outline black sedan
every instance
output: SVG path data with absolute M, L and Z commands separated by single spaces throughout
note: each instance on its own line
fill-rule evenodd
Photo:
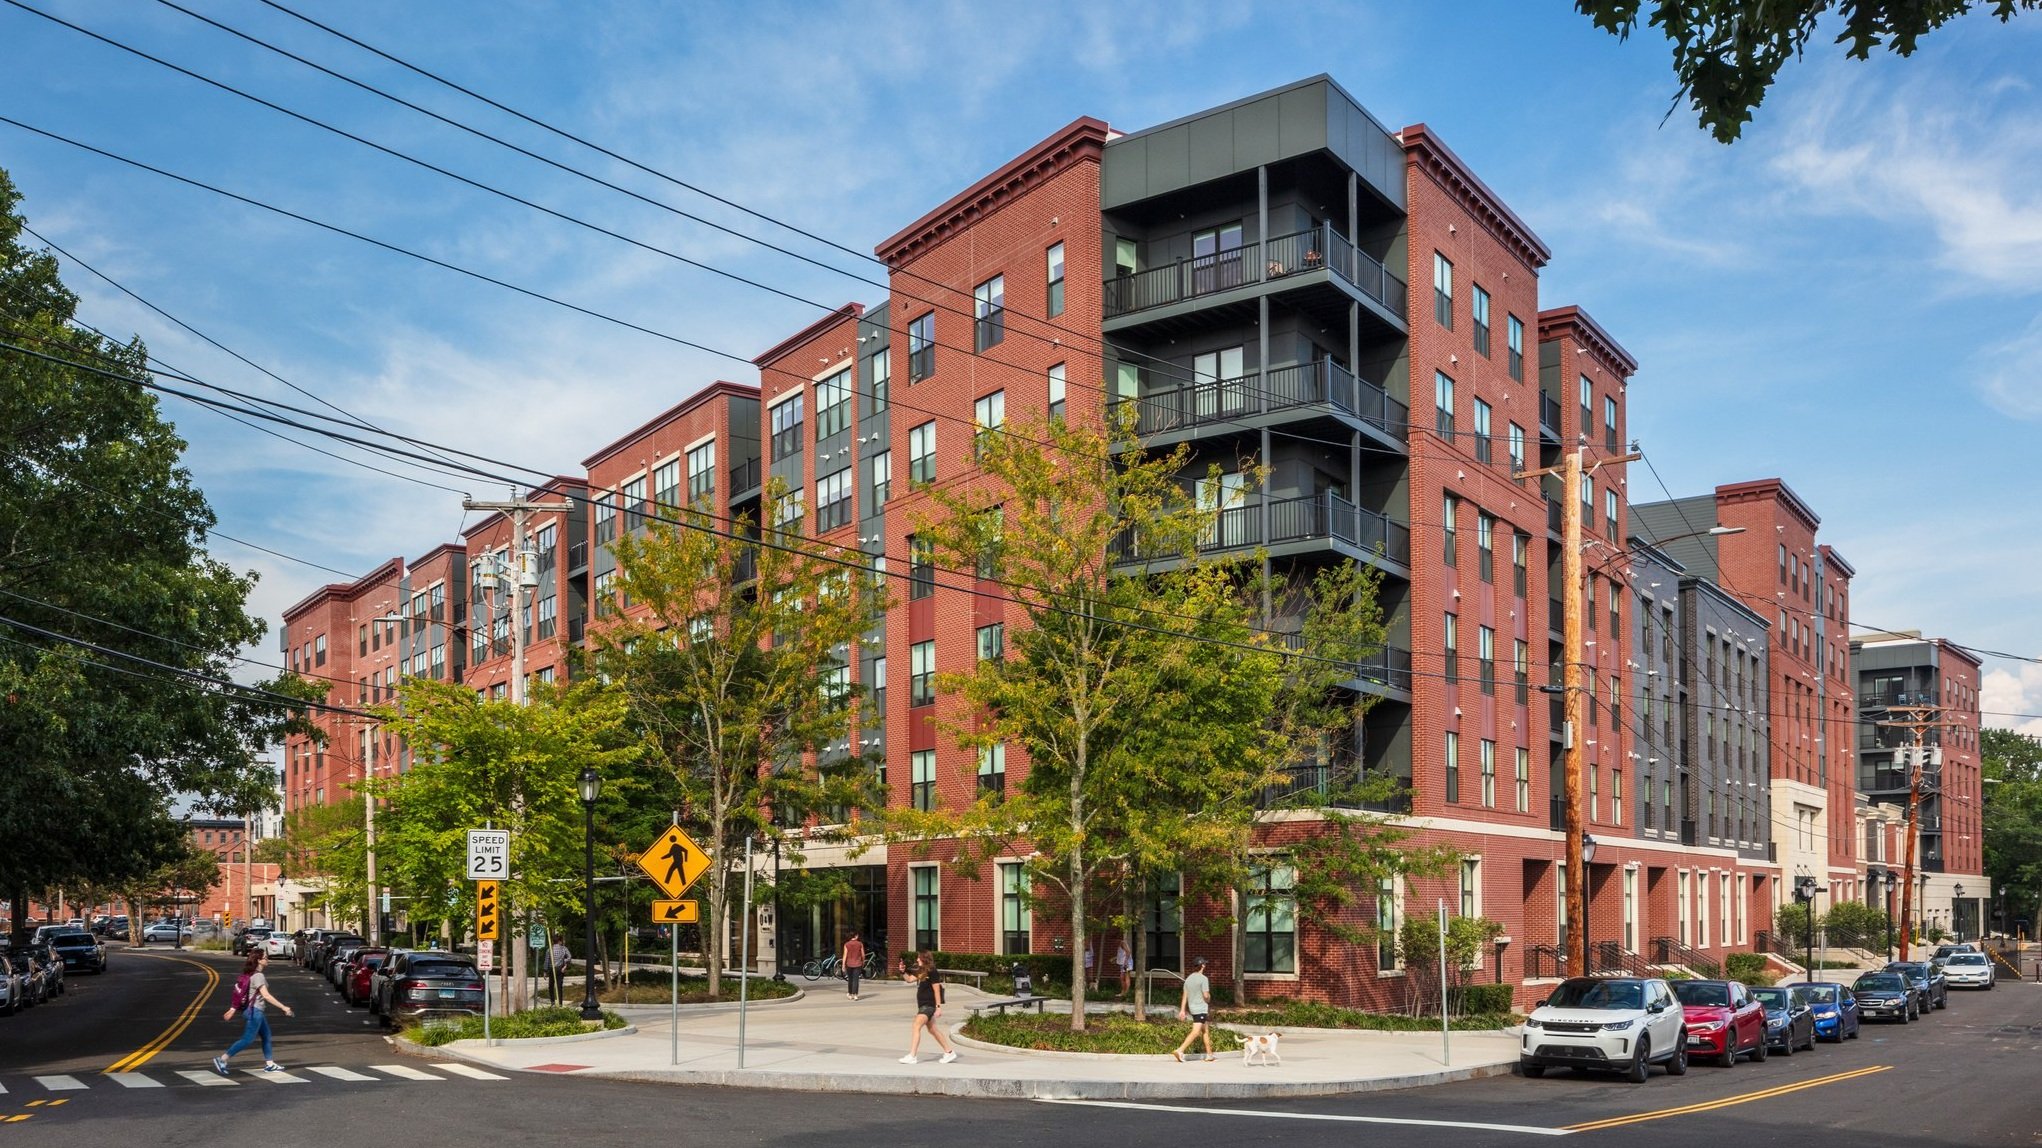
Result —
M 476 967 L 463 957 L 451 953 L 431 951 L 399 951 L 386 962 L 375 981 L 376 995 L 371 1009 L 393 1026 L 407 1019 L 452 1015 L 480 1015 L 484 1008 L 484 982 Z
M 1885 971 L 1902 975 L 1908 979 L 1918 994 L 1921 1003 L 1920 1010 L 1924 1015 L 1933 1009 L 1946 1009 L 1948 1005 L 1948 986 L 1946 976 L 1942 969 L 1931 962 L 1896 962 L 1887 964 Z
M 99 940 L 87 932 L 54 934 L 50 939 L 49 947 L 54 957 L 60 960 L 66 972 L 89 972 L 100 974 L 106 971 L 106 950 Z
M 1766 1037 L 1768 1046 L 1790 1057 L 1799 1048 L 1814 1049 L 1816 1042 L 1815 1025 L 1812 1007 L 1804 986 L 1758 986 L 1751 989 L 1752 998 L 1764 1007 L 1766 1016 Z
M 1859 1003 L 1862 1020 L 1882 1019 L 1908 1023 L 1919 1018 L 1919 996 L 1910 982 L 1900 974 L 1884 971 L 1861 974 L 1851 988 Z

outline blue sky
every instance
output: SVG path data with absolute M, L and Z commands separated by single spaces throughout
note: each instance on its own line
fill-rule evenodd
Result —
M 1297 3 L 783 4 L 305 3 L 306 14 L 638 161 L 862 251 L 1079 114 L 1131 131 L 1325 71 L 1393 129 L 1422 120 L 1443 137 L 1554 249 L 1541 297 L 1586 306 L 1643 364 L 1631 388 L 1630 427 L 1675 495 L 1777 474 L 1818 510 L 1825 538 L 1856 565 L 1854 620 L 2042 656 L 2042 620 L 2029 572 L 2042 564 L 2032 509 L 2042 491 L 2031 448 L 2042 423 L 2042 132 L 2042 19 L 1966 19 L 1927 38 L 1914 58 L 1850 62 L 1825 44 L 1787 71 L 1738 145 L 1719 146 L 1674 109 L 1668 48 L 1651 33 L 1622 45 L 1555 0 L 1439 4 Z M 37 231 L 235 351 L 385 427 L 544 469 L 574 474 L 586 453 L 715 378 L 756 379 L 745 366 L 530 300 L 0 125 L 0 153 Z M 812 320 L 818 312 L 548 218 L 279 115 L 14 8 L 0 9 L 0 114 L 747 359 Z M 879 300 L 874 267 L 771 229 L 477 105 L 252 0 L 183 0 L 210 18 L 660 200 L 799 249 L 851 272 L 837 275 L 733 239 L 476 141 L 158 5 L 31 1 L 94 31 L 485 183 L 820 303 Z M 193 469 L 231 534 L 354 573 L 457 535 L 460 495 L 377 475 L 173 403 Z M 212 382 L 291 399 L 281 387 L 68 266 L 89 323 L 144 338 L 161 361 Z M 221 556 L 263 575 L 255 606 L 268 617 L 331 575 L 222 542 Z M 2042 715 L 2042 665 L 1991 661 L 1985 710 Z M 1665 497 L 1649 471 L 1635 467 L 1633 500 Z M 483 498 L 502 490 L 438 478 Z M 2042 733 L 2042 721 L 1987 717 Z

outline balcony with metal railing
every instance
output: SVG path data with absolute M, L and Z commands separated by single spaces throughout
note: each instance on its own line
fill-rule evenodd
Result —
M 588 562 L 588 544 L 585 540 L 569 544 L 567 560 L 567 572 L 571 574 L 586 569 Z
M 1402 445 L 1409 423 L 1409 408 L 1378 386 L 1328 359 L 1288 365 L 1230 379 L 1203 379 L 1118 401 L 1135 403 L 1135 433 L 1148 436 L 1253 419 L 1253 425 L 1268 425 L 1293 419 L 1330 415 L 1372 426 L 1382 437 Z
M 1219 510 L 1199 541 L 1202 550 L 1211 554 L 1266 546 L 1290 555 L 1312 549 L 1312 543 L 1334 542 L 1355 557 L 1395 564 L 1391 572 L 1407 577 L 1410 560 L 1410 528 L 1379 513 L 1361 507 L 1330 491 L 1314 495 L 1266 499 L 1254 496 Z M 1148 559 L 1166 561 L 1175 556 L 1145 551 L 1139 539 L 1123 534 L 1109 548 L 1111 556 L 1120 564 Z M 1263 526 L 1265 505 L 1269 516 L 1266 537 Z
M 1290 279 L 1331 278 L 1370 300 L 1402 322 L 1407 314 L 1407 285 L 1380 262 L 1325 224 L 1315 229 L 1285 235 L 1104 281 L 1104 318 L 1109 319 L 1236 290 Z
M 1548 394 L 1540 393 L 1540 430 L 1542 436 L 1558 444 L 1560 438 L 1562 425 L 1562 409 L 1558 400 Z
M 761 486 L 762 460 L 758 458 L 753 458 L 733 466 L 729 470 L 730 488 L 730 499 L 733 504 L 740 501 L 746 496 L 758 492 Z

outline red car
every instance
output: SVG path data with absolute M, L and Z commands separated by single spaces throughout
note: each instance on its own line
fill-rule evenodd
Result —
M 1739 1054 L 1748 1054 L 1754 1062 L 1763 1062 L 1767 1057 L 1765 1011 L 1741 982 L 1722 980 L 1676 980 L 1669 984 L 1683 1008 L 1688 1036 L 1687 1047 L 1691 1058 L 1708 1057 L 1722 1067 L 1734 1067 Z
M 375 972 L 388 958 L 389 949 L 381 948 L 362 949 L 355 954 L 343 986 L 343 992 L 348 1005 L 367 1005 L 372 997 L 372 979 Z

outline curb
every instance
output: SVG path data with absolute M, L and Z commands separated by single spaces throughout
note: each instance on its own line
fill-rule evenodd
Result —
M 621 1028 L 549 1037 L 523 1038 L 497 1038 L 500 1043 L 508 1043 L 514 1039 L 517 1046 L 540 1046 L 577 1043 L 635 1035 L 638 1031 L 634 1025 L 628 1024 Z M 450 1049 L 458 1045 L 468 1045 L 472 1047 L 490 1047 L 476 1038 L 468 1038 L 451 1042 L 447 1045 L 433 1046 L 424 1045 L 402 1037 L 392 1037 L 393 1042 L 400 1047 L 423 1053 L 428 1053 Z
M 669 1015 L 675 1006 L 668 1004 L 644 1004 L 604 1005 L 607 1010 L 630 1016 Z M 734 999 L 712 1002 L 697 1002 L 678 1005 L 679 1010 L 683 1013 L 721 1009 L 735 1010 L 740 1003 Z M 805 999 L 805 992 L 797 988 L 793 996 L 747 1001 L 746 1008 L 754 1008 L 791 1004 Z

